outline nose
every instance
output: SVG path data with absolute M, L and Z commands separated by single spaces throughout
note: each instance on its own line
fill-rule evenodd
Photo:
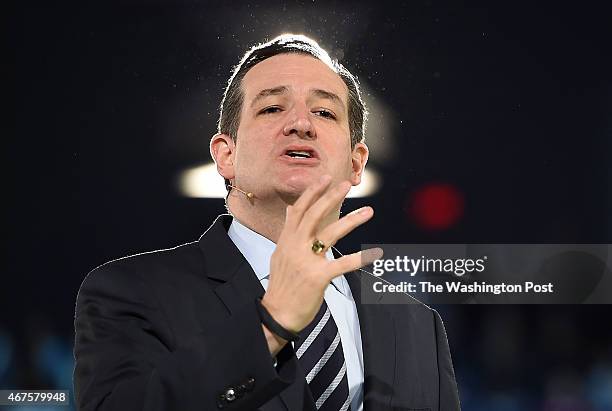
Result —
M 283 130 L 284 135 L 289 136 L 287 135 L 295 134 L 299 137 L 303 139 L 316 139 L 316 134 L 314 128 L 309 116 L 310 114 L 307 109 L 294 109 L 292 114 L 289 118 Z

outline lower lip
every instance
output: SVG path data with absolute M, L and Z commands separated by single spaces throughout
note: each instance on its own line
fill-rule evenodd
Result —
M 292 157 L 287 155 L 283 155 L 279 158 L 288 163 L 298 165 L 316 165 L 320 162 L 318 158 L 302 158 Z

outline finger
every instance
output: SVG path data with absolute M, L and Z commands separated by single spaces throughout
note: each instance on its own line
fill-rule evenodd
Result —
M 350 190 L 351 184 L 345 181 L 332 188 L 331 188 L 312 204 L 309 209 L 305 212 L 300 224 L 300 229 L 304 229 L 313 234 L 323 218 L 340 205 Z
M 328 188 L 331 182 L 331 176 L 327 175 L 323 175 L 317 182 L 308 186 L 295 203 L 290 207 L 292 216 L 298 226 L 304 214 L 309 208 Z
M 374 212 L 372 208 L 368 206 L 366 206 L 351 212 L 323 229 L 316 237 L 330 246 L 335 244 L 342 238 L 359 226 L 370 220 L 373 216 Z
M 380 248 L 372 248 L 347 255 L 329 262 L 329 270 L 325 270 L 329 275 L 329 282 L 334 278 L 346 273 L 351 272 L 370 264 L 374 261 L 383 257 L 383 250 Z

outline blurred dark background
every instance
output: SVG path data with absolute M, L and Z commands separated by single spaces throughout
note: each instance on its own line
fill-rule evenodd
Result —
M 346 238 L 339 248 L 355 250 L 365 243 L 610 243 L 612 239 L 612 8 L 604 3 L 506 2 L 501 4 L 427 1 L 404 2 L 162 2 L 131 1 L 77 6 L 22 3 L 6 6 L 7 51 L 2 62 L 9 75 L 4 87 L 9 98 L 6 128 L 9 190 L 4 236 L 7 249 L 0 298 L 0 389 L 71 389 L 74 302 L 81 280 L 92 268 L 117 257 L 196 240 L 225 206 L 221 199 L 187 198 L 177 189 L 177 178 L 183 170 L 210 162 L 207 143 L 216 130 L 217 108 L 231 69 L 248 47 L 287 31 L 311 35 L 359 77 L 373 112 L 368 137 L 374 151 L 369 165 L 382 179 L 373 196 L 346 200 L 346 211 L 369 203 L 376 211 L 375 219 Z M 446 323 L 464 410 L 612 410 L 612 305 L 437 306 Z

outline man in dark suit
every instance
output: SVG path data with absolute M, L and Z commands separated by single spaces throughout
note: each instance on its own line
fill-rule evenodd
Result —
M 249 50 L 233 73 L 223 99 L 218 133 L 211 140 L 211 153 L 228 187 L 227 205 L 232 215 L 221 215 L 197 242 L 117 260 L 94 269 L 83 283 L 76 302 L 75 393 L 79 410 L 354 410 L 459 410 L 459 401 L 447 340 L 439 314 L 405 295 L 393 296 L 395 304 L 387 304 L 383 295 L 376 305 L 361 300 L 362 289 L 371 289 L 372 278 L 360 268 L 381 256 L 375 249 L 343 256 L 330 246 L 373 216 L 373 210 L 366 206 L 340 218 L 340 207 L 351 186 L 359 184 L 369 153 L 363 141 L 366 113 L 355 78 L 315 43 L 306 37 L 285 35 Z

